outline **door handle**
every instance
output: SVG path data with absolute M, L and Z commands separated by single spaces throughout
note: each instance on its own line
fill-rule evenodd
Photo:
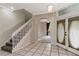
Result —
M 65 37 L 67 34 L 66 33 L 68 32 L 65 32 Z

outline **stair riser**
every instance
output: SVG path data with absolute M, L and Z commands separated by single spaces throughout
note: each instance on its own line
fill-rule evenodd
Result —
M 2 47 L 1 50 L 12 53 L 12 49 L 9 49 Z
M 12 44 L 6 44 L 6 46 L 11 46 L 12 48 Z

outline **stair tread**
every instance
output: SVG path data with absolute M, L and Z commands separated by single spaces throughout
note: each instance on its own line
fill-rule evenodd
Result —
M 10 52 L 12 52 L 12 46 L 2 46 L 1 49 L 2 50 Z
M 10 42 L 6 42 L 6 45 L 1 47 L 1 50 L 6 51 L 12 53 L 12 38 L 8 41 Z
M 12 44 L 12 42 L 7 42 L 7 44 Z
M 12 42 L 7 42 L 6 45 L 8 46 L 12 46 Z
M 4 46 L 1 48 L 5 48 L 3 49 L 7 48 L 8 50 L 13 48 L 10 46 Z

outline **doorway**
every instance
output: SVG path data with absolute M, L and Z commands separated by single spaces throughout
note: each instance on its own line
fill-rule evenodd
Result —
M 43 43 L 51 43 L 51 38 L 49 30 L 50 22 L 46 19 L 42 19 L 41 21 L 40 19 L 39 27 L 38 32 L 39 30 L 38 35 L 39 39 L 38 40 Z

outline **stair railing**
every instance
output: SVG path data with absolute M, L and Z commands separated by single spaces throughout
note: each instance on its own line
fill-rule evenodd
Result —
M 32 27 L 32 19 L 29 20 L 17 30 L 12 34 L 12 39 L 13 49 L 20 41 L 26 34 Z

